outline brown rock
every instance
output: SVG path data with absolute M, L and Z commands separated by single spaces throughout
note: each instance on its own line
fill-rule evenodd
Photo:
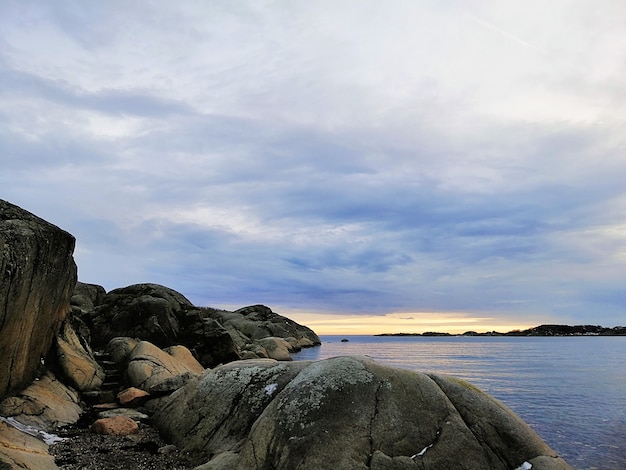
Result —
M 193 373 L 185 364 L 147 341 L 140 341 L 129 355 L 126 376 L 128 383 L 132 386 L 148 391 L 158 384 L 166 380 L 188 373 Z
M 0 334 L 0 398 L 10 395 L 30 384 L 35 377 L 42 357 L 46 356 L 62 322 L 70 309 L 69 301 L 77 279 L 77 269 L 72 255 L 75 243 L 74 237 L 55 226 L 8 202 L 0 199 L 0 278 Z
M 35 381 L 31 385 L 16 396 L 7 398 L 0 403 L 0 416 L 9 417 L 15 417 L 18 421 L 51 433 L 55 428 L 77 422 L 81 414 L 80 398 L 77 392 L 58 381 L 52 373 L 48 372 L 47 374 Z
M 266 352 L 268 357 L 280 361 L 291 361 L 292 359 L 290 353 L 291 347 L 290 343 L 286 340 L 282 338 L 276 337 L 268 337 L 256 340 L 255 341 L 256 343 L 263 347 Z
M 130 387 L 122 391 L 117 395 L 117 399 L 122 406 L 129 407 L 139 406 L 146 402 L 150 398 L 150 394 L 143 390 L 134 387 Z
M 56 349 L 57 359 L 62 372 L 72 386 L 82 392 L 97 390 L 102 384 L 105 377 L 105 373 L 101 366 L 97 363 L 87 342 L 79 337 L 72 325 L 72 315 L 70 315 L 63 324 L 61 330 L 57 336 L 56 341 Z
M 165 349 L 165 353 L 166 352 L 173 357 L 184 364 L 190 371 L 196 374 L 200 374 L 204 371 L 204 367 L 198 362 L 189 350 L 189 349 L 184 346 L 180 345 L 175 345 Z
M 1 421 L 0 422 L 0 469 L 47 470 L 58 470 L 53 457 L 48 454 L 48 446 L 43 442 L 35 437 L 28 435 Z
M 115 416 L 117 417 L 97 419 L 93 424 L 91 428 L 93 432 L 100 434 L 124 436 L 137 433 L 139 429 L 138 424 L 132 419 L 126 416 Z

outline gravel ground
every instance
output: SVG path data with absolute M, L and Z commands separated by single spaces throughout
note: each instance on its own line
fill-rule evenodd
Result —
M 87 428 L 79 425 L 62 429 L 56 434 L 67 439 L 50 447 L 50 452 L 55 458 L 56 464 L 60 469 L 73 470 L 82 470 L 86 469 L 103 470 L 133 469 L 140 470 L 188 470 L 205 463 L 206 459 L 178 451 L 173 446 L 169 446 L 161 439 L 156 431 L 149 425 L 141 423 L 139 433 L 129 436 L 114 436 L 95 434 Z

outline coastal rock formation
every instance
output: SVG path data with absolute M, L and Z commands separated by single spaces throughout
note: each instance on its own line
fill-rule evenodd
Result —
M 321 344 L 319 337 L 311 329 L 272 311 L 269 307 L 262 305 L 253 305 L 231 312 L 222 310 L 202 309 L 222 325 L 235 337 L 239 335 L 239 344 L 251 340 L 257 340 L 268 337 L 293 338 L 292 346 L 296 349 L 304 347 L 308 347 Z
M 236 362 L 208 371 L 173 394 L 154 416 L 154 424 L 182 450 L 203 452 L 208 461 L 201 469 L 253 468 L 300 469 L 336 468 L 341 469 L 500 469 L 527 468 L 550 470 L 569 468 L 522 420 L 500 403 L 463 381 L 387 367 L 363 357 L 340 357 L 316 362 L 279 362 L 268 359 Z
M 169 288 L 155 284 L 139 284 L 113 290 L 106 294 L 95 285 L 79 284 L 72 301 L 91 330 L 93 346 L 98 348 L 102 347 L 115 337 L 126 336 L 148 341 L 160 348 L 184 344 L 205 369 L 246 357 L 281 357 L 288 361 L 291 357 L 283 351 L 296 352 L 302 348 L 321 344 L 318 336 L 310 329 L 274 312 L 270 308 L 260 305 L 245 307 L 234 312 L 193 306 L 183 295 Z M 279 340 L 280 348 L 274 340 L 270 345 L 271 351 L 258 349 L 259 341 L 269 337 L 284 339 L 288 345 Z
M 60 326 L 70 309 L 69 301 L 77 279 L 77 269 L 72 255 L 75 243 L 74 237 L 59 228 L 8 202 L 0 199 L 0 300 L 0 374 L 0 398 L 7 396 L 25 387 L 34 379 L 41 360 L 47 353 Z

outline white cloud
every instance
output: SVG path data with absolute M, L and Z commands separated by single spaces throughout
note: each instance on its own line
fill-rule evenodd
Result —
M 603 7 L 575 0 L 509 2 L 369 1 L 340 2 L 107 2 L 3 2 L 0 6 L 0 76 L 6 85 L 0 92 L 0 195 L 66 228 L 79 238 L 77 255 L 89 280 L 111 288 L 126 283 L 151 281 L 167 283 L 197 301 L 229 304 L 266 302 L 291 308 L 379 314 L 395 311 L 471 312 L 472 318 L 537 314 L 583 318 L 593 305 L 606 310 L 607 321 L 617 315 L 624 218 L 625 70 L 626 33 L 621 24 L 625 8 L 619 0 L 603 2 Z

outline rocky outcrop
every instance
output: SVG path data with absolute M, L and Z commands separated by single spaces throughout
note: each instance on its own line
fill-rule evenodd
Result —
M 75 239 L 70 234 L 22 209 L 0 199 L 0 359 L 0 398 L 7 396 L 27 386 L 34 379 L 42 357 L 46 356 L 58 331 L 70 308 L 69 301 L 77 280 L 77 272 L 73 257 Z
M 357 357 L 340 357 L 316 362 L 279 362 L 268 359 L 236 362 L 208 371 L 172 395 L 169 400 L 154 416 L 154 422 L 165 435 L 184 450 L 204 452 L 208 461 L 202 470 L 235 468 L 314 469 L 325 468 L 348 469 L 501 469 L 528 468 L 550 470 L 569 468 L 527 425 L 505 406 L 463 381 L 387 367 L 365 358 Z
M 126 336 L 148 341 L 160 348 L 184 344 L 205 369 L 246 357 L 282 357 L 286 360 L 290 359 L 289 354 L 283 354 L 283 344 L 279 347 L 272 343 L 270 352 L 259 347 L 259 341 L 269 337 L 281 338 L 289 343 L 287 347 L 288 352 L 298 351 L 302 348 L 321 344 L 319 337 L 310 329 L 274 312 L 266 306 L 258 305 L 243 308 L 234 312 L 193 306 L 183 295 L 169 288 L 155 284 L 139 284 L 113 290 L 102 297 L 102 291 L 95 286 L 80 284 L 71 302 L 82 311 L 82 317 L 91 329 L 93 346 L 100 349 L 115 337 Z
M 291 338 L 293 347 L 297 349 L 321 344 L 319 337 L 309 328 L 274 312 L 270 308 L 263 305 L 254 305 L 231 312 L 222 310 L 204 309 L 209 315 L 230 331 L 234 338 L 239 337 L 241 341 L 262 339 L 268 337 Z

